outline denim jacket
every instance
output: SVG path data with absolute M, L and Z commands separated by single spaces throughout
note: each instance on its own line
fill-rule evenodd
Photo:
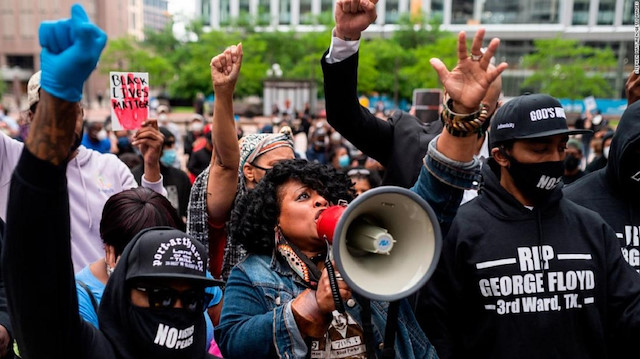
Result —
M 424 165 L 415 184 L 411 190 L 423 198 L 433 209 L 439 221 L 443 237 L 446 235 L 460 204 L 465 189 L 477 189 L 481 180 L 479 159 L 475 156 L 471 162 L 462 162 L 451 160 L 438 151 L 436 145 L 439 135 L 429 143 L 426 156 L 423 161 Z
M 275 253 L 271 256 L 251 254 L 235 266 L 227 282 L 224 303 L 220 324 L 216 329 L 216 340 L 225 358 L 306 358 L 308 349 L 303 338 L 299 332 L 291 308 L 291 301 L 306 289 L 299 277 Z M 414 358 L 437 358 L 436 352 L 420 328 L 407 301 L 403 300 L 400 305 L 395 347 L 397 358 L 409 359 Z M 371 301 L 371 320 L 374 328 L 375 346 L 383 342 L 388 303 Z M 353 306 L 346 305 L 347 312 L 362 326 L 360 303 L 349 301 Z M 376 348 L 379 356 L 382 352 Z
M 275 255 L 270 256 L 253 254 L 241 261 L 232 271 L 226 285 L 224 305 L 219 326 L 215 332 L 217 342 L 224 356 L 231 358 L 304 358 L 307 354 L 307 346 L 298 330 L 291 308 L 291 301 L 307 288 L 292 270 Z M 456 213 L 465 189 L 476 187 L 480 180 L 478 159 L 465 163 L 449 160 L 436 149 L 437 136 L 431 141 L 418 179 L 412 190 L 428 202 L 438 218 L 443 234 L 447 231 Z M 413 358 L 437 358 L 437 354 L 420 328 L 407 301 L 403 300 L 400 305 L 395 357 L 406 359 Z M 372 320 L 376 344 L 382 343 L 386 319 L 387 303 L 371 301 Z M 361 325 L 360 305 L 356 301 L 354 306 L 346 308 L 350 315 Z

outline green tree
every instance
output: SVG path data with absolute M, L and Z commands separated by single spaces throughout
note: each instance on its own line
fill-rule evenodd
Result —
M 392 39 L 404 49 L 412 49 L 433 43 L 442 37 L 446 37 L 450 34 L 440 30 L 441 21 L 440 17 L 435 17 L 429 18 L 423 13 L 418 14 L 405 14 L 401 15 L 398 22 L 399 28 L 392 34 Z
M 534 70 L 533 75 L 527 78 L 522 85 L 523 88 L 528 88 L 538 92 L 548 93 L 552 96 L 559 98 L 580 99 L 588 96 L 603 97 L 609 97 L 613 96 L 613 90 L 604 77 L 602 73 L 614 69 L 617 63 L 614 53 L 610 48 L 600 49 L 582 45 L 576 40 L 556 39 L 534 40 L 535 52 L 524 57 L 523 66 Z
M 144 35 L 145 39 L 143 43 L 145 47 L 149 47 L 154 50 L 158 54 L 169 54 L 176 50 L 180 46 L 180 42 L 176 39 L 173 33 L 173 21 L 171 21 L 160 31 L 149 28 L 144 28 Z
M 157 88 L 165 88 L 173 76 L 173 68 L 169 60 L 162 56 L 157 56 L 151 48 L 143 48 L 141 43 L 136 42 L 132 37 L 124 37 L 109 41 L 107 48 L 101 58 L 100 65 L 100 71 L 107 74 L 112 71 L 148 72 L 151 85 Z
M 3 94 L 4 94 L 7 89 L 6 82 L 2 79 L 0 79 L 0 99 L 1 99 Z
M 430 58 L 439 58 L 446 65 L 447 69 L 452 70 L 457 63 L 457 37 L 450 33 L 443 33 L 441 37 L 429 44 L 423 45 L 409 51 L 414 63 L 404 67 L 399 71 L 403 80 L 401 84 L 401 93 L 402 97 L 411 99 L 413 90 L 419 88 L 442 88 L 438 75 L 429 62 Z

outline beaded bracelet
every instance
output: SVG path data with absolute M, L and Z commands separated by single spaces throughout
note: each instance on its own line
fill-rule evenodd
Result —
M 451 135 L 458 137 L 465 137 L 475 133 L 475 134 L 482 135 L 482 125 L 486 120 L 488 116 L 488 112 L 486 106 L 483 104 L 480 105 L 480 109 L 470 114 L 462 114 L 454 112 L 450 109 L 453 107 L 453 100 L 450 97 L 443 102 L 443 110 L 440 116 L 444 126 Z

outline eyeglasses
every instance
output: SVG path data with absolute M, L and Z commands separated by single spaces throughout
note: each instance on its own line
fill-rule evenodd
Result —
M 264 171 L 267 171 L 271 169 L 272 168 L 266 168 L 258 165 L 254 163 L 249 163 L 254 167 L 260 169 Z
M 180 299 L 183 308 L 190 312 L 203 311 L 205 305 L 211 301 L 212 295 L 206 292 L 201 288 L 195 288 L 180 292 L 172 288 L 162 287 L 136 287 L 136 289 L 147 294 L 150 307 L 159 309 L 162 308 L 169 308 L 173 307 L 178 299 Z

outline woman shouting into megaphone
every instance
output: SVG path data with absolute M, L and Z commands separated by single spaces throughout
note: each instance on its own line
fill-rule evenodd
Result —
M 216 329 L 216 338 L 224 356 L 232 358 L 271 358 L 278 357 L 301 358 L 368 358 L 372 354 L 380 355 L 379 345 L 382 341 L 386 323 L 388 303 L 367 301 L 355 296 L 337 272 L 337 291 L 346 303 L 344 314 L 336 310 L 325 263 L 328 247 L 324 239 L 317 234 L 316 223 L 322 211 L 341 200 L 350 201 L 354 196 L 351 181 L 345 174 L 327 166 L 302 160 L 287 160 L 279 163 L 270 170 L 256 188 L 239 202 L 232 212 L 230 230 L 233 239 L 245 247 L 249 255 L 233 269 L 226 285 L 225 298 L 220 324 Z M 419 327 L 410 307 L 405 300 L 400 303 L 395 344 L 396 358 L 427 358 L 436 357 L 435 351 Z

